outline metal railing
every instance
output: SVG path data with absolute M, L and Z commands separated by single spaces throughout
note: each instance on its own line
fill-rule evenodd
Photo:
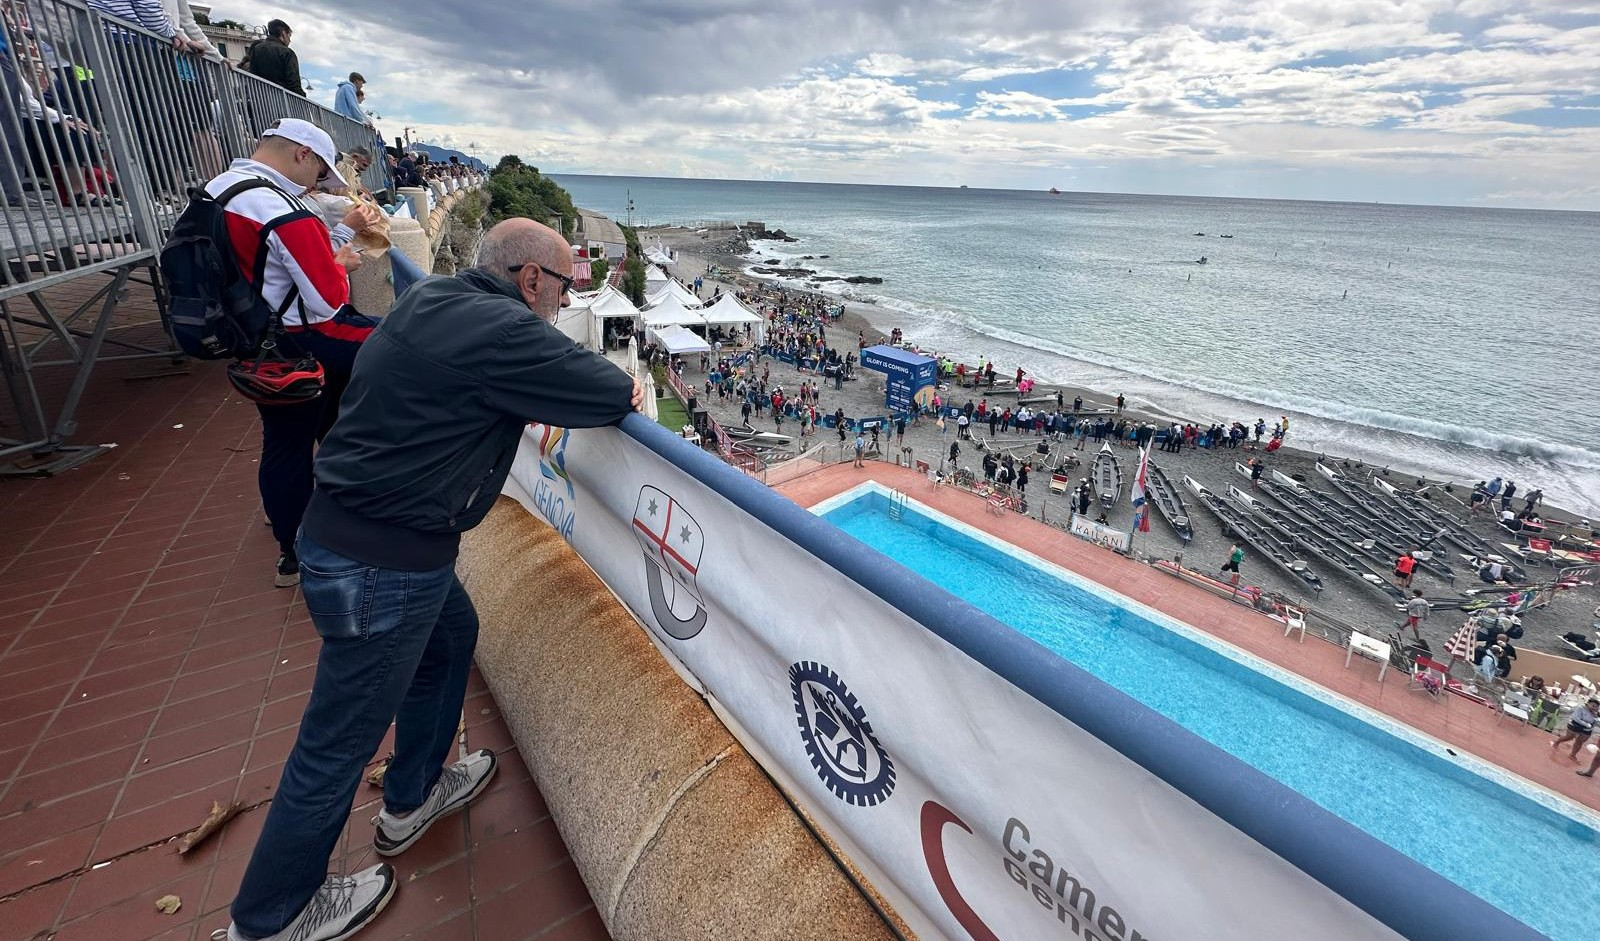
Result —
M 220 173 L 233 158 L 249 155 L 262 130 L 284 116 L 302 118 L 327 130 L 342 153 L 365 146 L 375 159 L 363 178 L 370 189 L 383 187 L 382 156 L 376 134 L 369 128 L 259 78 L 190 52 L 175 53 L 169 41 L 147 30 L 90 9 L 79 0 L 0 0 L 0 27 L 5 48 L 0 54 L 0 183 L 5 199 L 0 299 L 155 252 L 186 201 L 186 191 Z
M 176 355 L 160 331 L 112 331 L 111 327 L 154 324 L 155 317 L 133 324 L 119 306 L 137 269 L 146 268 L 158 310 L 165 304 L 154 257 L 187 201 L 187 193 L 251 152 L 262 130 L 280 117 L 301 117 L 326 129 L 342 153 L 366 146 L 374 159 L 363 180 L 371 190 L 383 188 L 382 154 L 374 131 L 260 78 L 192 53 L 174 51 L 170 41 L 141 27 L 92 10 L 80 0 L 0 0 L 0 370 L 18 434 L 0 438 L 0 473 L 50 473 L 92 456 L 99 448 L 65 446 L 94 363 L 105 359 Z M 64 397 L 48 403 L 33 370 L 64 365 L 75 370 Z M 109 279 L 85 300 L 46 290 L 92 274 Z M 28 454 L 28 466 L 18 471 L 3 462 Z M 0 423 L 12 424 L 0 408 Z

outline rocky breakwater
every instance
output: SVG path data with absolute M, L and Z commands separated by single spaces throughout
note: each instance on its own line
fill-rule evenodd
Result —
M 815 269 L 797 265 L 784 266 L 780 259 L 767 259 L 761 264 L 750 267 L 752 273 L 789 279 L 804 280 L 816 283 L 831 282 L 841 282 L 855 285 L 866 284 L 883 284 L 882 277 L 860 275 L 842 276 L 821 274 Z M 798 242 L 796 238 L 789 236 L 782 228 L 769 231 L 764 230 L 742 231 L 738 238 L 746 245 L 745 252 L 751 251 L 749 243 L 767 240 L 786 242 Z M 800 260 L 827 259 L 827 255 L 818 256 L 804 255 Z

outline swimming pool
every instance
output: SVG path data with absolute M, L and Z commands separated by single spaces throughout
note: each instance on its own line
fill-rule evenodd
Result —
M 1600 817 L 1469 756 L 1452 756 L 1436 741 L 1108 590 L 914 502 L 895 520 L 885 490 L 869 483 L 812 508 L 834 525 L 977 607 L 1556 941 L 1577 941 L 1591 937 L 1597 908 L 1595 885 L 1600 885 Z M 1529 748 L 1543 747 L 1544 738 L 1529 735 Z

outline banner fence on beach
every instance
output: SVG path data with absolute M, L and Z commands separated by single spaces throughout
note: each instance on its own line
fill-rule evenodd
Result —
M 1320 941 L 1372 938 L 1532 939 L 1534 934 L 1487 904 L 1264 775 L 647 420 L 633 415 L 621 427 L 567 432 L 534 426 L 525 437 L 505 491 L 557 529 L 628 607 L 750 752 L 916 933 L 925 939 L 1292 937 Z

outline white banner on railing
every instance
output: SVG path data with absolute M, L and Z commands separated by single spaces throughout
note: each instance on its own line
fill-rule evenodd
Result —
M 615 428 L 575 432 L 533 425 L 525 439 L 506 491 L 558 529 L 697 681 L 746 746 L 866 874 L 920 937 L 996 941 L 1080 938 L 1162 941 L 1203 937 L 1335 941 L 1399 937 L 1392 930 L 754 517 L 649 448 Z
M 1128 552 L 1130 541 L 1130 534 L 1106 525 L 1100 524 L 1081 514 L 1074 514 L 1069 523 L 1069 532 L 1103 547 L 1123 552 Z

